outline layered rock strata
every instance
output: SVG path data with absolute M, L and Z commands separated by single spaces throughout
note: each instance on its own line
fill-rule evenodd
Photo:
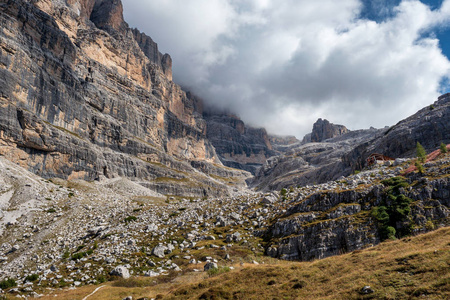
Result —
M 56 177 L 91 180 L 101 177 L 124 176 L 146 181 L 160 192 L 179 193 L 180 189 L 191 195 L 219 194 L 227 193 L 228 186 L 193 168 L 191 162 L 201 161 L 210 165 L 207 169 L 210 174 L 225 177 L 247 175 L 221 167 L 213 147 L 206 138 L 206 124 L 202 117 L 198 100 L 187 94 L 177 85 L 171 81 L 170 56 L 159 53 L 148 37 L 128 27 L 122 16 L 122 6 L 120 1 L 85 0 L 59 1 L 36 0 L 31 2 L 20 0 L 9 0 L 0 4 L 0 83 L 1 87 L 0 104 L 0 154 L 44 177 Z M 177 186 L 177 181 L 184 181 L 185 185 Z
M 288 149 L 284 154 L 269 158 L 266 162 L 259 170 L 255 177 L 251 182 L 251 186 L 263 191 L 272 190 L 278 190 L 292 186 L 301 186 L 324 183 L 331 180 L 335 180 L 342 176 L 348 175 L 352 172 L 352 168 L 343 164 L 342 157 L 350 152 L 362 143 L 371 139 L 376 135 L 381 134 L 384 130 L 371 129 L 363 130 L 353 131 L 333 139 L 329 139 L 325 142 L 317 143 L 295 144 Z
M 384 168 L 367 171 L 344 179 L 343 181 L 324 184 L 313 193 L 308 192 L 308 189 L 295 195 L 293 200 L 285 213 L 276 218 L 272 225 L 266 232 L 266 237 L 269 242 L 267 248 L 268 255 L 289 260 L 310 260 L 344 253 L 371 246 L 380 243 L 380 225 L 373 213 L 373 209 L 380 206 L 387 205 L 393 201 L 389 193 L 393 188 L 381 184 L 380 179 L 386 178 L 387 174 L 398 174 L 402 168 L 398 167 L 395 171 Z M 450 181 L 447 176 L 450 166 L 448 158 L 427 164 L 425 173 L 421 175 L 417 173 L 409 174 L 405 181 L 409 184 L 399 191 L 411 200 L 410 211 L 404 221 L 396 221 L 397 231 L 411 231 L 415 233 L 438 226 L 448 226 L 450 219 L 449 199 Z
M 220 159 L 223 164 L 230 167 L 245 170 L 255 174 L 260 167 L 264 164 L 269 157 L 279 154 L 279 152 L 273 150 L 268 134 L 264 128 L 254 128 L 247 125 L 235 115 L 224 113 L 217 113 L 205 110 L 204 117 L 207 123 L 207 136 L 209 141 L 213 144 Z

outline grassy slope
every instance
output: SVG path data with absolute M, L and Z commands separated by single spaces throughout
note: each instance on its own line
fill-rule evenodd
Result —
M 450 228 L 446 227 L 424 235 L 386 242 L 371 248 L 311 262 L 289 262 L 279 261 L 269 264 L 237 266 L 235 270 L 208 278 L 208 274 L 188 272 L 169 281 L 170 277 L 156 279 L 148 278 L 109 283 L 88 299 L 122 299 L 131 294 L 135 300 L 140 297 L 157 297 L 157 299 L 326 299 L 406 299 L 410 298 L 443 299 L 450 299 Z M 40 299 L 82 299 L 99 286 L 87 286 L 74 290 L 57 291 L 58 297 L 51 296 Z M 366 285 L 370 285 L 375 293 L 368 295 L 360 295 L 359 290 Z

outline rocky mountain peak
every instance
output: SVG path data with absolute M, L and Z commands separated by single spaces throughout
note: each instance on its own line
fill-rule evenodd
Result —
M 311 142 L 319 142 L 342 135 L 350 131 L 343 125 L 338 125 L 330 123 L 328 120 L 319 118 L 313 125 L 313 130 L 311 136 Z
M 96 0 L 94 3 L 93 9 L 90 16 L 90 20 L 99 28 L 110 32 L 113 30 L 123 33 L 127 30 L 127 25 L 124 20 L 123 15 L 123 6 L 121 0 Z

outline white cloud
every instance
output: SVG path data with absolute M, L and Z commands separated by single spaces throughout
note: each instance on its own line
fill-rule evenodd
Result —
M 391 125 L 434 101 L 438 94 L 439 84 L 443 77 L 449 76 L 450 62 L 442 53 L 437 39 L 431 37 L 423 38 L 423 33 L 449 24 L 450 1 L 446 0 L 438 10 L 431 10 L 419 1 L 402 1 L 394 10 L 394 15 L 379 23 L 364 19 L 357 19 L 363 5 L 358 0 L 284 1 L 266 0 L 262 1 L 254 0 L 241 1 L 233 0 L 177 0 L 143 1 L 123 0 L 126 21 L 144 31 L 159 43 L 161 49 L 170 53 L 174 61 L 175 81 L 189 87 L 207 101 L 219 107 L 233 110 L 249 123 L 266 127 L 270 132 L 293 134 L 300 138 L 312 129 L 312 123 L 319 117 L 326 118 L 335 123 L 340 123 L 354 129 Z

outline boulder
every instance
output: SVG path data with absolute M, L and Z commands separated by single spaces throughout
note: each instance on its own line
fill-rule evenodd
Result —
M 118 266 L 110 272 L 110 275 L 122 277 L 121 278 L 127 279 L 130 278 L 129 270 L 124 266 Z
M 242 240 L 241 235 L 239 232 L 235 232 L 232 234 L 230 234 L 226 236 L 226 242 L 229 243 L 234 242 L 238 242 Z
M 207 262 L 204 267 L 204 271 L 207 271 L 213 269 L 217 269 L 218 267 L 217 263 L 213 262 Z
M 165 251 L 169 250 L 168 249 L 167 247 L 161 244 L 160 244 L 153 248 L 152 253 L 155 256 L 160 258 L 164 258 L 165 256 Z

